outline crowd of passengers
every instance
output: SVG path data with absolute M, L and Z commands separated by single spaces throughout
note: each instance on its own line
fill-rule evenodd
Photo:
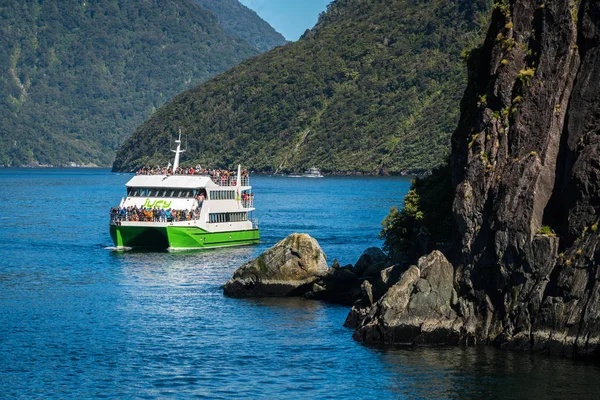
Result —
M 136 175 L 201 175 L 210 176 L 214 179 L 220 179 L 227 180 L 231 177 L 235 177 L 237 173 L 236 171 L 232 171 L 228 169 L 210 169 L 202 168 L 199 164 L 194 167 L 189 167 L 183 168 L 179 167 L 173 172 L 171 167 L 158 167 L 153 168 L 147 167 L 143 167 L 136 171 Z M 242 170 L 241 173 L 242 177 L 247 177 L 248 173 L 247 170 Z
M 187 221 L 198 219 L 200 216 L 200 208 L 193 210 L 178 210 L 154 208 L 148 208 L 133 206 L 127 207 L 112 207 L 110 211 L 111 220 L 116 221 L 134 221 L 157 222 L 164 222 Z

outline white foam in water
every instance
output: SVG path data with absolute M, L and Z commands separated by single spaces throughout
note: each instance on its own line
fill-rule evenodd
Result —
M 120 247 L 112 246 L 108 246 L 103 249 L 105 249 L 113 251 L 127 251 L 132 250 L 132 247 L 124 247 L 126 246 Z

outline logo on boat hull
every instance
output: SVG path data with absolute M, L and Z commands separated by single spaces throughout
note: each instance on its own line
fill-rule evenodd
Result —
M 167 209 L 171 207 L 172 201 L 160 200 L 150 201 L 150 199 L 146 199 L 146 200 L 142 206 L 142 207 L 147 208 L 160 208 Z

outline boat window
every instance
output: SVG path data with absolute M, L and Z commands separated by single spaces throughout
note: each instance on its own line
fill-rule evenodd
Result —
M 248 213 L 244 212 L 237 212 L 233 213 L 209 213 L 209 222 L 212 223 L 239 222 L 246 221 L 248 220 Z
M 210 199 L 213 200 L 232 200 L 236 199 L 235 191 L 231 190 L 219 190 L 215 191 L 210 191 Z

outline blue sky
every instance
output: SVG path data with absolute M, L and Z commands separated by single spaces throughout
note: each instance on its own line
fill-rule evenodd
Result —
M 312 28 L 316 23 L 320 12 L 325 11 L 326 7 L 332 0 L 238 0 L 243 4 L 256 12 L 259 16 L 270 24 L 275 30 L 279 32 L 288 40 L 295 41 L 308 29 Z

